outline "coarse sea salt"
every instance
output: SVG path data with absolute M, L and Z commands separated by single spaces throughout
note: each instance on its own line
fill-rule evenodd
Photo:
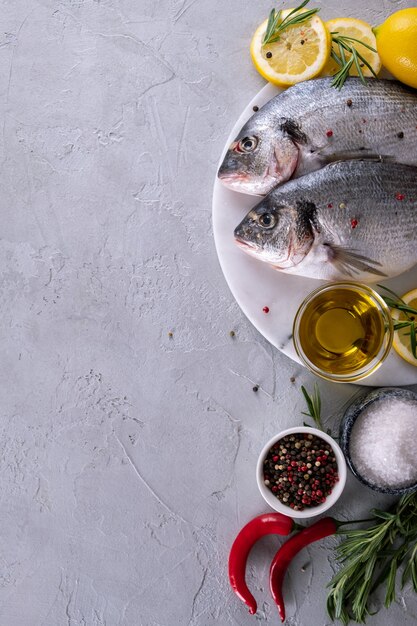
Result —
M 361 476 L 369 482 L 381 487 L 392 488 L 405 487 L 417 482 L 417 458 L 415 444 L 417 437 L 417 402 L 398 398 L 387 398 L 372 402 L 356 420 L 352 430 L 349 447 L 353 465 Z

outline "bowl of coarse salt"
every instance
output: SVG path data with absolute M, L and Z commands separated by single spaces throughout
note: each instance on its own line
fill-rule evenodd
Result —
M 380 388 L 353 402 L 346 411 L 341 424 L 340 445 L 345 455 L 348 466 L 354 475 L 364 484 L 374 490 L 385 494 L 400 495 L 417 490 L 417 456 L 415 450 L 415 442 L 417 438 L 417 394 L 409 390 L 398 388 Z

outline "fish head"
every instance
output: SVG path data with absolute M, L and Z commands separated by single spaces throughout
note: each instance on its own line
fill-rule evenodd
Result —
M 249 254 L 280 269 L 287 269 L 299 264 L 309 252 L 314 242 L 314 235 L 309 225 L 300 215 L 297 206 L 292 206 L 284 202 L 275 202 L 269 195 L 251 210 L 236 228 L 234 234 L 236 244 Z
M 297 147 L 284 131 L 271 129 L 271 125 L 266 118 L 254 116 L 243 128 L 229 147 L 217 175 L 224 185 L 233 190 L 244 193 L 258 195 L 265 195 L 276 186 L 288 180 L 295 170 L 298 162 L 299 152 Z

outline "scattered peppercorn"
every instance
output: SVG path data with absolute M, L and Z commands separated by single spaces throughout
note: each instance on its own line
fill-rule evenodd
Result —
M 405 199 L 405 195 L 401 193 L 397 193 L 395 197 L 396 197 L 397 200 L 401 201 Z
M 272 58 L 272 54 L 269 50 L 266 54 L 266 58 L 268 58 L 268 59 Z
M 345 209 L 346 208 L 346 204 L 342 202 L 342 203 L 339 204 L 339 208 L 341 209 Z
M 300 42 L 301 45 L 304 45 L 305 41 L 305 40 L 302 39 Z
M 258 392 L 259 388 L 258 384 L 257 386 L 256 384 L 253 388 L 253 392 L 256 392 L 254 393 Z
M 330 129 L 326 131 L 326 136 L 330 138 L 331 137 L 333 136 L 333 131 Z
M 168 335 L 169 338 L 173 338 L 173 333 L 174 332 L 170 331 L 169 330 Z
M 232 329 L 229 333 L 230 337 L 233 338 L 235 337 L 235 331 L 233 330 Z
M 404 132 L 401 131 L 397 133 L 397 137 L 400 139 L 403 139 L 404 137 Z
M 253 105 L 253 111 L 255 112 L 259 111 L 259 107 L 255 105 L 254 107 Z
M 333 208 L 333 204 L 332 203 L 328 203 L 327 207 L 329 208 Z
M 358 220 L 354 218 L 351 221 L 351 228 L 354 229 L 356 228 L 358 224 Z
M 346 102 L 347 106 L 349 107 L 353 106 L 351 105 L 353 104 L 351 99 L 348 99 Z
M 292 435 L 288 435 L 275 443 L 269 451 L 264 461 L 263 475 L 265 486 L 272 491 L 280 501 L 295 510 L 302 510 L 309 507 L 314 507 L 324 502 L 339 479 L 336 460 L 332 446 L 319 437 L 305 433 L 295 433 Z M 304 460 L 306 458 L 312 461 L 306 464 Z M 307 466 L 314 468 L 307 470 Z M 279 458 L 281 464 L 277 463 Z
M 265 314 L 268 314 L 270 310 L 268 306 L 264 306 L 263 309 L 262 309 Z
M 292 376 L 290 378 L 290 382 L 293 383 L 294 383 L 296 379 L 294 378 L 296 377 Z

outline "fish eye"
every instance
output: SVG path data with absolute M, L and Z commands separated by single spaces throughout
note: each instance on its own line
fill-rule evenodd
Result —
M 276 218 L 274 214 L 272 213 L 263 213 L 259 218 L 259 222 L 262 227 L 266 229 L 270 229 L 274 227 L 276 223 Z
M 252 136 L 242 138 L 237 144 L 236 147 L 236 151 L 241 152 L 247 153 L 251 152 L 257 147 L 258 143 L 258 141 L 256 137 Z

